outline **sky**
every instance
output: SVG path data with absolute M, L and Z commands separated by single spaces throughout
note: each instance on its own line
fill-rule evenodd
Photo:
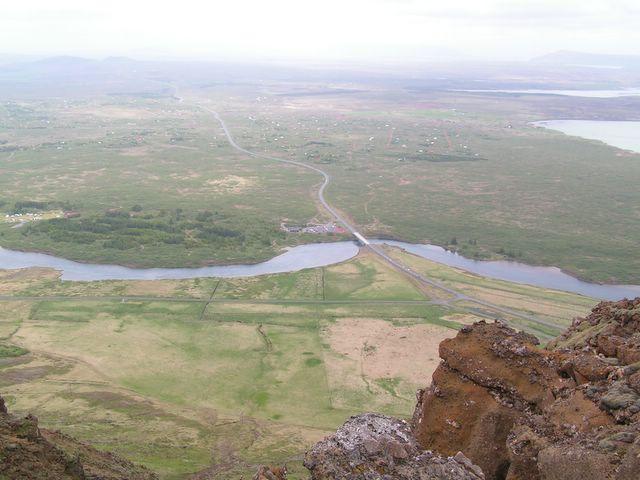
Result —
M 599 53 L 640 54 L 640 0 L 412 0 L 170 0 L 0 0 L 0 54 L 108 56 L 221 59 L 304 59 L 312 61 L 333 60 L 421 60 L 465 57 L 480 60 L 524 60 L 558 50 L 571 50 Z

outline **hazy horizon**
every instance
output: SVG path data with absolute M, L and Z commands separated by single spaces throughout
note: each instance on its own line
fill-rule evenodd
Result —
M 635 28 L 640 21 L 640 6 L 630 0 L 580 2 L 571 0 L 558 4 L 552 0 L 507 2 L 496 0 L 480 2 L 465 0 L 448 5 L 430 1 L 398 0 L 353 0 L 349 2 L 330 0 L 317 4 L 282 0 L 267 3 L 254 0 L 240 0 L 232 3 L 210 4 L 192 0 L 183 1 L 178 9 L 146 0 L 131 2 L 116 0 L 107 5 L 102 2 L 63 0 L 53 6 L 45 0 L 27 0 L 5 6 L 0 21 L 0 40 L 3 46 L 2 54 L 36 56 L 70 55 L 91 57 L 130 56 L 143 59 L 150 58 L 209 60 L 245 60 L 369 61 L 413 61 L 459 59 L 478 60 L 525 60 L 559 50 L 626 55 L 640 54 L 640 32 Z

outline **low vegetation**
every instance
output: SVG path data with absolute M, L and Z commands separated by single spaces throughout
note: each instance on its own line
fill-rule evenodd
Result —
M 13 345 L 0 343 L 0 358 L 4 358 L 17 357 L 27 354 L 29 350 Z
M 316 176 L 297 168 L 274 168 L 263 161 L 237 154 L 227 143 L 214 120 L 194 107 L 175 104 L 175 100 L 129 96 L 116 96 L 96 99 L 42 102 L 33 100 L 17 105 L 11 102 L 0 105 L 0 138 L 15 150 L 0 152 L 0 162 L 8 161 L 11 165 L 0 178 L 0 209 L 2 216 L 18 213 L 35 213 L 54 208 L 67 212 L 67 218 L 33 220 L 15 229 L 11 223 L 0 223 L 0 245 L 6 248 L 43 251 L 86 262 L 105 262 L 141 266 L 188 266 L 262 261 L 277 255 L 284 246 L 329 238 L 306 235 L 286 235 L 279 228 L 284 220 L 303 225 L 319 214 L 309 193 L 317 181 Z
M 214 86 L 186 88 L 184 103 L 163 95 L 126 95 L 78 99 L 70 104 L 59 101 L 5 102 L 0 108 L 1 161 L 10 158 L 11 166 L 0 178 L 0 210 L 7 212 L 46 205 L 66 206 L 81 214 L 80 218 L 40 221 L 16 229 L 0 223 L 1 246 L 52 252 L 78 260 L 146 266 L 176 266 L 258 261 L 276 255 L 284 245 L 333 239 L 322 235 L 282 235 L 280 223 L 303 225 L 312 220 L 327 220 L 313 195 L 320 179 L 318 174 L 294 167 L 287 167 L 237 153 L 228 144 L 214 118 L 196 107 L 207 102 L 220 110 L 241 146 L 320 166 L 333 175 L 326 197 L 368 234 L 447 246 L 470 257 L 515 259 L 526 263 L 558 266 L 585 279 L 618 283 L 640 283 L 636 240 L 640 235 L 640 222 L 634 208 L 639 202 L 640 163 L 637 154 L 530 126 L 530 122 L 552 115 L 569 119 L 576 111 L 623 117 L 633 114 L 633 104 L 604 103 L 577 97 L 520 96 L 389 88 L 317 95 L 286 94 L 286 85 L 265 85 L 256 100 L 256 86 Z M 108 217 L 107 210 L 134 214 L 128 218 Z M 207 211 L 215 214 L 211 221 L 197 222 Z M 180 208 L 183 220 L 168 223 Z M 108 226 L 110 232 L 93 231 Z
M 160 257 L 165 266 L 181 266 L 196 265 L 212 261 L 211 252 L 215 252 L 218 259 L 232 259 L 238 250 L 251 252 L 252 260 L 267 258 L 274 254 L 273 243 L 282 243 L 286 237 L 279 229 L 260 220 L 234 217 L 210 211 L 185 212 L 180 209 L 171 211 L 145 212 L 140 209 L 128 211 L 113 209 L 100 214 L 79 218 L 62 218 L 41 222 L 33 222 L 2 237 L 6 245 L 29 249 L 58 250 L 70 258 L 84 260 L 91 250 L 91 258 L 97 261 L 107 262 L 111 261 L 137 265 L 154 265 Z

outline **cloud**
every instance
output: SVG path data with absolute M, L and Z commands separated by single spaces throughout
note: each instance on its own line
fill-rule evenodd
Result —
M 449 4 L 440 2 L 436 3 L 411 0 L 400 0 L 404 14 L 430 19 L 473 22 L 482 24 L 507 25 L 517 26 L 524 24 L 559 25 L 569 22 L 588 25 L 599 24 L 604 26 L 611 21 L 618 21 L 622 26 L 633 27 L 640 16 L 640 8 L 636 0 L 593 0 L 589 1 L 565 0 L 560 2 L 556 0 L 490 0 L 470 2 L 464 0 Z M 396 3 L 389 0 L 379 0 L 390 8 Z

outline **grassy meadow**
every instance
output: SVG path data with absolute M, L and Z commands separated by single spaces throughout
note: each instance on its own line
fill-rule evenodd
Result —
M 305 449 L 336 428 L 352 414 L 373 410 L 408 418 L 413 410 L 416 389 L 426 386 L 439 361 L 437 345 L 463 325 L 496 314 L 431 296 L 375 257 L 364 253 L 349 261 L 328 267 L 251 278 L 80 282 L 60 281 L 58 273 L 44 268 L 0 272 L 0 388 L 14 413 L 36 411 L 43 427 L 58 429 L 107 450 L 112 450 L 158 471 L 163 479 L 178 479 L 194 472 L 208 471 L 220 479 L 252 474 L 259 462 L 287 463 L 294 478 L 303 478 L 302 455 Z M 420 271 L 463 291 L 521 312 L 532 313 L 558 325 L 556 330 L 513 318 L 502 319 L 546 339 L 558 333 L 573 315 L 583 315 L 595 302 L 585 297 L 481 278 L 408 255 L 395 248 L 388 251 Z

